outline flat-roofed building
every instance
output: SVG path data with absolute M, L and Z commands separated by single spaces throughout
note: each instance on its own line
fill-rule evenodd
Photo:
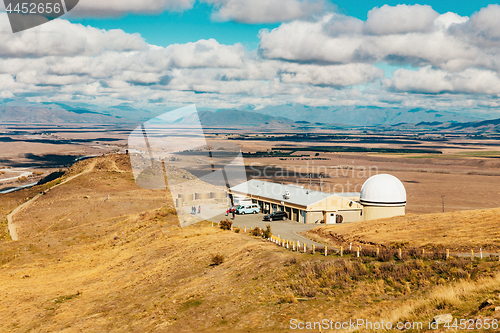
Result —
M 302 223 L 322 223 L 332 224 L 336 222 L 338 216 L 342 216 L 343 222 L 355 222 L 363 220 L 363 206 L 359 203 L 360 193 L 330 193 L 322 192 L 305 188 L 292 184 L 283 184 L 264 181 L 262 180 L 253 179 L 233 187 L 229 191 L 232 196 L 243 196 L 249 198 L 255 203 L 259 204 L 263 213 L 271 213 L 275 211 L 286 211 L 290 220 L 296 221 Z

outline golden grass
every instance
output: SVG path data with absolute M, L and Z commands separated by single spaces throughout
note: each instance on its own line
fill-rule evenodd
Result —
M 203 223 L 185 228 L 178 227 L 172 204 L 166 192 L 142 190 L 135 187 L 125 160 L 119 157 L 104 157 L 93 171 L 51 190 L 15 218 L 20 227 L 20 241 L 12 242 L 7 239 L 0 241 L 0 296 L 0 332 L 7 332 L 218 332 L 286 332 L 291 318 L 307 321 L 322 319 L 380 318 L 417 315 L 420 304 L 435 306 L 436 300 L 445 300 L 452 306 L 461 306 L 463 298 L 471 293 L 479 297 L 495 292 L 496 284 L 487 280 L 471 283 L 471 288 L 457 287 L 458 299 L 446 289 L 438 289 L 427 299 L 419 289 L 404 289 L 400 292 L 387 293 L 388 281 L 364 279 L 338 292 L 325 290 L 326 281 L 318 280 L 316 296 L 306 297 L 293 292 L 292 283 L 299 281 L 295 271 L 302 262 L 334 260 L 333 256 L 309 255 L 294 253 L 246 233 L 225 231 Z M 26 199 L 15 193 L 0 198 L 0 207 L 8 201 L 10 206 L 2 214 Z M 89 166 L 87 161 L 71 168 L 68 177 L 77 174 Z M 218 265 L 211 265 L 213 255 L 223 255 L 224 261 Z M 424 313 L 431 316 L 435 307 Z M 492 287 L 480 289 L 481 283 Z
M 316 228 L 305 233 L 310 238 L 330 244 L 367 244 L 391 247 L 400 247 L 404 248 L 415 247 L 430 249 L 447 249 L 458 252 L 469 252 L 474 249 L 476 254 L 480 247 L 485 251 L 498 251 L 500 247 L 500 231 L 498 227 L 500 220 L 500 208 L 493 209 L 475 210 L 457 212 L 416 215 L 410 214 L 403 216 L 363 222 L 357 223 L 327 226 Z

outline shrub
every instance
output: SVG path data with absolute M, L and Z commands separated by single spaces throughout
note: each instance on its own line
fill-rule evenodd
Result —
M 211 260 L 212 264 L 210 265 L 215 266 L 222 264 L 224 260 L 224 256 L 220 254 L 215 254 L 214 256 L 213 254 Z
M 231 230 L 232 225 L 232 221 L 225 219 L 227 220 L 220 221 L 219 225 L 220 227 L 220 229 L 225 230 Z
M 270 238 L 271 236 L 271 225 L 269 224 L 266 225 L 266 229 L 265 232 L 264 230 L 262 234 L 264 238 Z
M 293 293 L 293 292 L 290 291 L 280 299 L 279 303 L 298 303 L 298 302 Z
M 235 233 L 239 233 L 240 232 L 240 228 L 235 228 L 234 231 Z
M 263 230 L 261 228 L 257 227 L 255 227 L 255 228 L 251 230 L 250 234 L 254 236 L 259 236 L 263 234 Z

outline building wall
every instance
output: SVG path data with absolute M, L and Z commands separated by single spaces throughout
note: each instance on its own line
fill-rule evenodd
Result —
M 343 219 L 343 223 L 357 222 L 365 220 L 364 219 L 363 212 L 362 208 L 357 210 L 340 210 L 336 213 L 344 218 Z
M 323 211 L 308 211 L 306 214 L 306 223 L 314 223 L 317 221 L 319 224 L 322 219 L 323 221 L 324 215 Z
M 363 216 L 365 221 L 389 217 L 405 215 L 405 206 L 392 207 L 370 206 L 364 206 Z

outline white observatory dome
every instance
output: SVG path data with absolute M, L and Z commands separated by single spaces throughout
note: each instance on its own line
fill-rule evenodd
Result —
M 360 198 L 361 204 L 367 206 L 406 206 L 406 193 L 403 183 L 397 178 L 388 174 L 380 174 L 371 177 L 367 180 L 366 180 L 361 189 Z

